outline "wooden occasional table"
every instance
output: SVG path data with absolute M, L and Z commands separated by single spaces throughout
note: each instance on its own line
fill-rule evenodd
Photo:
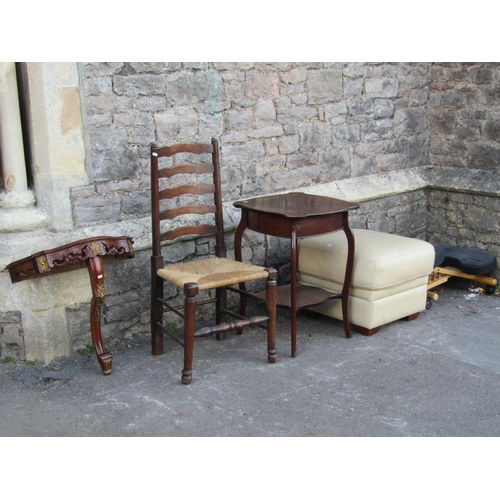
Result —
M 257 232 L 278 237 L 289 238 L 291 242 L 291 284 L 278 287 L 278 305 L 291 307 L 291 357 L 297 357 L 296 340 L 296 323 L 297 311 L 303 308 L 318 305 L 330 299 L 339 298 L 342 302 L 343 324 L 346 337 L 351 338 L 348 314 L 348 301 L 354 258 L 355 241 L 348 223 L 348 212 L 359 208 L 359 204 L 329 197 L 295 192 L 254 198 L 233 202 L 234 206 L 242 209 L 241 219 L 235 235 L 235 260 L 242 260 L 241 246 L 243 233 L 247 228 Z M 309 237 L 336 231 L 343 230 L 348 241 L 348 252 L 345 278 L 341 294 L 332 293 L 316 287 L 297 284 L 297 238 Z
M 130 237 L 124 236 L 118 237 L 103 236 L 84 239 L 51 249 L 42 251 L 12 263 L 7 266 L 13 283 L 79 269 L 87 267 L 89 273 L 93 296 L 91 301 L 90 322 L 92 338 L 98 361 L 104 374 L 108 376 L 111 372 L 112 354 L 103 349 L 101 334 L 101 317 L 103 300 L 105 296 L 104 279 L 104 262 L 134 257 L 133 241 Z

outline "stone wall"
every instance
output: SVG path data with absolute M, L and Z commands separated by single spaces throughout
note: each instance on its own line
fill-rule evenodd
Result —
M 1 358 L 9 357 L 13 359 L 26 359 L 25 353 L 24 342 L 22 327 L 22 320 L 20 312 L 0 312 L 0 348 Z
M 458 246 L 483 250 L 495 256 L 500 263 L 500 241 L 499 237 L 500 223 L 500 197 L 485 196 L 477 194 L 450 192 L 438 190 L 432 190 L 429 199 L 429 217 L 428 234 L 431 241 L 436 244 Z M 492 274 L 498 279 L 500 275 L 498 269 Z
M 459 63 L 438 64 L 431 64 L 429 75 L 429 129 L 431 137 L 430 155 L 431 163 L 437 165 L 479 169 L 498 172 L 500 161 L 500 65 L 496 63 L 477 63 L 469 64 Z
M 429 64 L 259 63 L 84 63 L 83 70 L 90 144 L 92 184 L 72 189 L 74 219 L 77 227 L 93 225 L 100 221 L 124 221 L 149 213 L 149 166 L 148 147 L 153 142 L 164 145 L 185 141 L 207 141 L 214 136 L 220 138 L 224 199 L 230 200 L 300 188 L 342 179 L 428 164 L 430 140 L 427 115 Z
M 500 263 L 500 184 L 498 178 L 500 159 L 500 67 L 497 63 L 485 64 L 476 63 L 466 64 L 451 63 L 445 64 L 435 64 L 430 66 L 429 105 L 429 128 L 431 136 L 430 157 L 431 165 L 446 167 L 430 179 L 430 183 L 437 189 L 430 190 L 428 239 L 436 244 L 453 245 L 484 250 L 496 256 Z M 492 275 L 500 279 L 499 268 Z
M 429 171 L 429 184 L 434 188 L 429 191 L 428 206 L 429 210 L 428 217 L 427 236 L 428 240 L 436 244 L 458 246 L 483 250 L 494 255 L 500 263 L 500 180 L 497 169 L 486 170 L 457 167 L 437 167 Z M 500 280 L 500 265 L 491 275 Z

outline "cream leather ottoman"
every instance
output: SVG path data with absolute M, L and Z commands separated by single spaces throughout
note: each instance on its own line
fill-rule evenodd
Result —
M 351 289 L 349 297 L 349 320 L 357 332 L 368 335 L 377 333 L 382 325 L 401 318 L 414 319 L 426 308 L 428 278 L 433 269 L 435 253 L 433 245 L 421 240 L 380 232 L 354 228 L 355 252 Z M 298 282 L 307 285 L 314 285 L 333 292 L 341 292 L 345 272 L 347 253 L 347 243 L 343 231 L 302 239 L 298 243 Z M 342 320 L 341 300 L 328 301 L 309 310 Z

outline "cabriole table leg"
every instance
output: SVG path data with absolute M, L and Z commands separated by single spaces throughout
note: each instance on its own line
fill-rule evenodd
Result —
M 100 257 L 88 258 L 87 266 L 90 278 L 92 290 L 92 297 L 90 315 L 91 332 L 93 344 L 96 353 L 97 359 L 105 376 L 110 375 L 112 364 L 112 354 L 104 350 L 102 342 L 101 329 L 102 306 L 105 295 L 104 280 L 104 266 Z

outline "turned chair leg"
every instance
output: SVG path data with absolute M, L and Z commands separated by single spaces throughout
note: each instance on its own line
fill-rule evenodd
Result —
M 240 294 L 239 299 L 240 299 L 239 312 L 240 316 L 246 316 L 247 297 L 243 294 Z M 239 288 L 244 292 L 246 292 L 246 285 L 244 282 L 239 284 Z M 236 330 L 236 334 L 240 336 L 243 332 L 242 328 Z
M 222 287 L 215 290 L 216 296 L 216 325 L 221 324 L 223 320 L 223 310 L 227 308 L 227 290 Z M 226 333 L 217 332 L 216 335 L 216 340 L 226 340 Z
M 196 319 L 196 298 L 199 292 L 199 286 L 193 283 L 188 283 L 184 286 L 185 300 L 185 312 L 184 331 L 184 367 L 182 371 L 182 383 L 186 385 L 190 384 L 192 381 L 192 368 L 194 344 L 194 338 Z
M 163 341 L 163 333 L 160 329 L 158 325 L 162 323 L 163 317 L 161 304 L 155 298 L 153 298 L 153 302 L 151 310 L 151 346 L 153 355 L 159 355 L 163 354 L 164 350 Z
M 266 288 L 266 295 L 267 313 L 269 317 L 267 324 L 268 359 L 269 363 L 275 363 L 278 359 L 275 342 L 276 326 L 277 315 L 276 311 L 277 307 L 277 273 L 274 269 L 269 271 L 269 275 Z
M 163 334 L 159 329 L 157 325 L 163 321 L 163 307 L 157 299 L 163 299 L 164 289 L 164 282 L 157 274 L 157 270 L 163 268 L 163 257 L 157 257 L 153 256 L 151 259 L 152 284 L 151 295 L 151 346 L 153 355 L 162 355 L 164 350 L 163 341 Z

